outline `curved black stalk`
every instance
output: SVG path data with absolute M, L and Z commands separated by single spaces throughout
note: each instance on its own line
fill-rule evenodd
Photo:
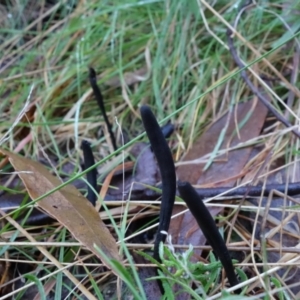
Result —
M 165 241 L 166 236 L 160 232 L 163 231 L 168 231 L 170 223 L 173 208 L 175 200 L 176 186 L 176 179 L 175 168 L 171 152 L 155 117 L 149 107 L 145 106 L 141 106 L 140 110 L 143 123 L 153 151 L 155 155 L 160 171 L 162 180 L 162 192 L 161 205 L 158 230 L 154 244 L 154 249 L 153 256 L 157 261 L 161 261 L 159 257 L 159 245 L 161 241 Z
M 87 180 L 89 184 L 87 185 L 87 189 L 88 193 L 87 198 L 92 205 L 95 206 L 97 199 L 97 194 L 94 192 L 97 191 L 97 171 L 95 167 L 94 169 L 93 169 L 86 174 Z M 94 157 L 89 142 L 85 140 L 83 140 L 81 144 L 81 147 L 83 151 L 84 161 L 84 168 L 87 169 L 95 164 Z
M 204 235 L 212 247 L 214 251 L 219 258 L 226 272 L 227 277 L 231 286 L 235 286 L 239 283 L 235 273 L 231 258 L 223 238 L 222 238 L 213 218 L 200 197 L 190 183 L 186 182 L 178 182 L 178 186 L 179 192 L 182 198 L 186 203 L 191 212 L 195 218 Z
M 118 147 L 117 146 L 114 134 L 112 130 L 112 127 L 108 119 L 103 101 L 103 97 L 99 87 L 98 88 L 97 82 L 96 73 L 94 69 L 93 68 L 89 68 L 89 78 L 90 84 L 93 90 L 93 92 L 99 107 L 103 116 L 109 132 L 113 148 L 116 151 Z

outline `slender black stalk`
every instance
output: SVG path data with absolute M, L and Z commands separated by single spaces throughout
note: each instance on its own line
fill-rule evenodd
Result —
M 190 183 L 186 182 L 178 182 L 178 186 L 179 192 L 182 198 L 186 203 L 191 212 L 195 218 L 204 235 L 212 247 L 214 251 L 219 258 L 226 272 L 227 277 L 231 286 L 235 286 L 239 283 L 235 273 L 231 258 L 223 238 L 222 238 L 213 218 L 200 197 Z
M 92 205 L 95 206 L 97 199 L 97 194 L 94 192 L 97 191 L 97 172 L 96 168 L 95 168 L 90 171 L 86 173 L 87 180 L 89 184 L 87 186 L 88 193 L 87 198 Z M 87 169 L 92 166 L 95 165 L 94 157 L 89 142 L 85 140 L 83 140 L 81 145 L 82 151 L 83 149 L 84 163 L 84 168 Z
M 104 107 L 103 97 L 99 87 L 97 84 L 96 73 L 94 69 L 93 68 L 89 68 L 89 78 L 90 84 L 93 90 L 93 92 L 99 107 L 104 118 L 104 120 L 107 126 L 108 131 L 110 135 L 111 140 L 114 150 L 116 151 L 118 147 L 117 148 L 116 140 L 114 134 L 112 130 L 112 126 L 110 123 L 106 114 L 105 105 Z
M 157 261 L 161 261 L 159 257 L 159 245 L 161 241 L 165 241 L 166 236 L 160 232 L 163 231 L 168 231 L 170 223 L 173 208 L 175 200 L 176 186 L 176 179 L 175 168 L 171 152 L 155 117 L 149 107 L 143 105 L 140 110 L 143 123 L 153 151 L 157 160 L 158 165 L 160 170 L 162 182 L 162 196 L 158 230 L 154 244 L 154 249 L 153 256 Z

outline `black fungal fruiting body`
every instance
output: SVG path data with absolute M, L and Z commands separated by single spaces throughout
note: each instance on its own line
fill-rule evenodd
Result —
M 93 92 L 99 107 L 102 113 L 103 117 L 108 129 L 113 147 L 115 151 L 116 151 L 118 147 L 117 146 L 114 134 L 110 123 L 107 116 L 103 100 L 103 97 L 101 92 L 100 89 L 97 84 L 96 73 L 94 69 L 93 68 L 89 68 L 89 78 L 90 84 L 93 90 Z
M 95 167 L 94 169 L 90 170 L 86 175 L 88 184 L 87 185 L 87 189 L 88 193 L 87 198 L 92 205 L 95 206 L 97 199 L 97 194 L 94 192 L 97 191 L 97 171 Z M 93 154 L 90 145 L 90 143 L 85 140 L 83 140 L 81 145 L 82 151 L 83 149 L 84 163 L 84 168 L 87 169 L 94 165 L 95 163 Z
M 162 192 L 161 205 L 158 230 L 154 244 L 154 249 L 153 256 L 157 261 L 161 261 L 159 257 L 159 245 L 161 241 L 164 242 L 166 237 L 161 231 L 168 231 L 170 223 L 173 208 L 175 200 L 176 188 L 176 178 L 174 162 L 172 156 L 171 152 L 165 139 L 161 129 L 155 117 L 152 112 L 148 106 L 142 106 L 140 109 L 142 119 L 144 127 L 150 142 L 152 149 L 154 153 L 160 170 L 162 182 Z
M 186 203 L 191 212 L 195 218 L 205 237 L 212 247 L 214 251 L 219 258 L 224 268 L 229 282 L 231 286 L 235 286 L 239 283 L 235 273 L 231 258 L 225 243 L 216 225 L 214 220 L 202 200 L 197 193 L 190 183 L 186 182 L 178 182 L 178 186 L 179 192 L 182 198 Z

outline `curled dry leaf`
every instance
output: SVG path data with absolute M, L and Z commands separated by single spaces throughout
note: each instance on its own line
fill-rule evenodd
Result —
M 259 135 L 265 120 L 267 113 L 267 109 L 259 102 L 254 99 L 248 102 L 238 104 L 235 109 L 236 116 L 228 113 L 212 124 L 195 142 L 193 146 L 184 159 L 183 161 L 194 160 L 213 152 L 214 148 L 218 141 L 222 129 L 226 127 L 227 122 L 229 121 L 225 136 L 222 144 L 221 149 L 234 146 L 241 142 L 245 142 Z M 208 170 L 203 171 L 204 164 L 200 165 L 191 164 L 187 165 L 182 165 L 177 168 L 177 172 L 178 178 L 182 181 L 188 181 L 194 184 L 209 184 L 215 187 L 221 184 L 229 187 L 234 186 L 236 179 L 240 177 L 243 169 L 249 158 L 252 148 L 251 146 L 243 148 L 230 151 L 225 155 L 219 157 L 219 161 L 212 163 Z M 201 245 L 205 244 L 206 240 L 189 210 L 183 215 L 171 221 L 170 230 L 169 232 L 172 236 L 174 243 L 185 244 Z M 213 208 L 209 207 L 210 215 L 215 216 L 220 213 L 221 208 Z M 239 136 L 234 133 L 238 124 L 241 124 L 245 119 L 246 121 L 239 131 Z M 173 215 L 185 210 L 181 207 L 174 207 Z M 200 255 L 202 251 L 195 251 Z
M 73 234 L 73 236 L 103 261 L 105 265 L 109 266 L 107 260 L 98 253 L 94 247 L 95 244 L 101 249 L 109 259 L 121 260 L 118 253 L 118 248 L 115 240 L 101 219 L 97 211 L 81 193 L 73 185 L 68 185 L 37 202 L 37 205 L 62 224 Z M 30 196 L 34 200 L 58 186 L 62 183 L 59 179 L 53 176 L 44 166 L 37 162 L 17 155 L 8 151 L 0 149 L 0 151 L 8 157 L 15 170 L 20 173 L 18 174 L 25 186 Z

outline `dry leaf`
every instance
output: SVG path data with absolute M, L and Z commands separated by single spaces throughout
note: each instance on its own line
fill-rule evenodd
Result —
M 188 181 L 193 184 L 201 184 L 218 182 L 228 178 L 232 178 L 240 174 L 241 171 L 248 160 L 252 147 L 247 147 L 245 148 L 231 151 L 227 154 L 217 158 L 218 162 L 213 163 L 207 171 L 203 173 L 204 164 L 190 165 L 182 165 L 177 168 L 177 172 L 178 176 L 181 181 Z M 239 131 L 240 139 L 236 134 L 232 136 L 236 129 L 237 125 L 241 123 L 246 117 L 249 112 L 253 109 L 254 101 L 248 101 L 250 102 L 241 103 L 237 105 L 236 109 L 232 112 L 222 145 L 220 149 L 231 147 L 254 138 L 260 133 L 266 117 L 267 109 L 258 101 L 250 117 Z M 207 154 L 212 153 L 218 141 L 220 133 L 226 126 L 228 115 L 228 113 L 218 120 L 197 140 L 196 140 L 191 149 L 184 158 L 184 161 L 195 160 Z M 232 185 L 236 180 L 236 179 L 225 185 Z
M 87 199 L 72 185 L 68 185 L 37 202 L 37 205 L 66 227 L 72 233 L 75 238 L 83 244 L 91 251 L 102 260 L 105 265 L 108 265 L 106 259 L 99 254 L 94 247 L 95 243 L 106 255 L 110 259 L 121 260 L 118 253 L 118 248 L 115 240 L 101 219 L 97 211 Z M 19 176 L 23 182 L 30 196 L 34 200 L 58 186 L 62 183 L 59 179 L 53 176 L 44 166 L 39 163 L 17 155 L 8 151 L 0 149 L 0 151 L 8 157 L 15 170 L 19 172 Z
M 253 147 L 248 147 L 231 151 L 220 159 L 218 156 L 218 162 L 213 162 L 209 169 L 203 173 L 204 164 L 192 164 L 179 166 L 177 169 L 178 178 L 183 181 L 188 181 L 194 184 L 206 184 L 226 181 L 226 186 L 233 186 L 238 176 L 247 162 Z M 261 103 L 252 101 L 238 104 L 235 111 L 230 117 L 228 127 L 221 148 L 225 148 L 251 139 L 257 136 L 260 132 L 264 123 L 267 114 L 267 110 Z M 182 215 L 172 220 L 169 232 L 172 236 L 173 244 L 183 244 L 204 245 L 206 240 L 192 215 L 189 211 Z M 183 160 L 194 160 L 212 152 L 218 140 L 221 130 L 226 126 L 228 113 L 211 125 L 194 144 L 190 151 L 189 151 Z M 237 123 L 240 123 L 251 110 L 254 107 L 253 113 L 244 126 L 239 130 L 240 138 L 236 135 L 232 137 L 234 131 Z M 213 209 L 209 208 L 210 212 L 214 216 L 220 213 L 221 209 Z M 173 215 L 185 209 L 181 207 L 176 207 L 173 211 Z M 196 253 L 200 254 L 201 250 Z
M 131 162 L 119 166 L 108 175 L 104 181 L 100 196 L 107 196 L 106 199 L 117 200 L 127 199 L 130 194 L 131 199 L 141 199 L 146 189 L 146 185 L 153 186 L 160 180 L 160 176 L 155 157 L 149 145 L 150 144 L 140 142 L 135 144 L 130 151 L 131 155 L 137 159 L 135 165 Z M 124 179 L 121 172 L 115 172 L 123 170 L 124 165 Z M 105 188 L 108 184 L 114 188 Z M 101 193 L 103 189 L 104 193 Z

